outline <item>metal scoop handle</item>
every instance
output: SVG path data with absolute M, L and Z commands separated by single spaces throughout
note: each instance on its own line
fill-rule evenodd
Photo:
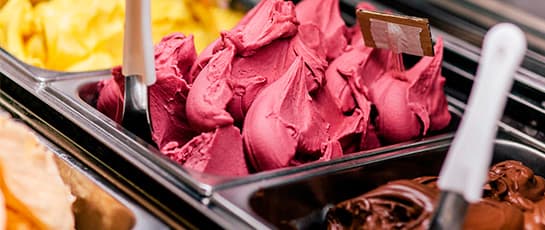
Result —
M 123 61 L 122 72 L 125 77 L 124 101 L 122 126 L 142 139 L 151 144 L 152 140 L 151 135 L 152 129 L 149 110 L 148 85 L 152 85 L 156 81 L 154 61 L 153 46 L 151 35 L 150 0 L 126 0 L 126 4 L 123 51 Z

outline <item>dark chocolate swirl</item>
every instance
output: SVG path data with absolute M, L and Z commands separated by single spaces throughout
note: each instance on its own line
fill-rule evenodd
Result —
M 410 180 L 399 180 L 387 184 L 354 199 L 340 203 L 329 211 L 327 218 L 329 225 L 329 229 L 427 229 L 434 205 L 438 197 L 438 193 L 426 186 Z
M 440 191 L 437 185 L 437 177 L 427 176 L 408 180 L 400 180 L 390 182 L 356 198 L 340 203 L 329 211 L 327 218 L 329 229 L 427 229 L 439 196 Z M 489 179 L 484 186 L 483 200 L 469 206 L 463 228 L 472 229 L 545 229 L 545 180 L 520 162 L 511 160 L 498 163 L 491 168 L 488 175 Z
M 535 175 L 531 169 L 523 165 L 521 162 L 511 160 L 498 163 L 491 168 L 489 172 L 489 182 L 485 186 L 484 193 L 484 197 L 488 197 L 495 200 L 508 202 L 517 207 L 523 210 L 532 210 L 535 202 L 536 202 L 544 198 L 545 192 L 545 180 L 540 176 Z

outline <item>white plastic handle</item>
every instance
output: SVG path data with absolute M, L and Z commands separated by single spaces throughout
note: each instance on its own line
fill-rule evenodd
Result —
M 512 85 L 514 75 L 524 56 L 526 49 L 526 40 L 523 32 L 516 25 L 505 23 L 494 26 L 486 35 L 483 44 L 479 67 L 477 73 L 463 119 L 461 123 L 440 174 L 439 187 L 445 191 L 451 191 L 463 194 L 466 200 L 470 202 L 476 202 L 482 197 L 482 187 L 486 181 L 488 169 L 492 159 L 493 144 L 497 131 L 497 124 L 504 110 L 508 92 Z
M 124 76 L 135 75 L 140 76 L 142 81 L 148 86 L 154 84 L 156 80 L 154 60 L 153 46 L 151 30 L 151 15 L 150 0 L 125 0 L 125 24 L 123 50 L 123 66 L 122 71 Z

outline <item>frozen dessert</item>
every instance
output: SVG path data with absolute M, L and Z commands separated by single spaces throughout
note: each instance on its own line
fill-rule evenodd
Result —
M 155 84 L 151 86 L 149 90 L 150 106 L 150 114 L 153 120 L 152 127 L 154 131 L 152 136 L 157 145 L 161 147 L 172 141 L 177 141 L 186 143 L 200 133 L 192 131 L 187 123 L 185 115 L 185 101 L 190 87 L 183 77 L 188 75 L 189 67 L 194 61 L 197 55 L 193 43 L 193 36 L 187 37 L 181 34 L 174 34 L 163 38 L 161 42 L 157 44 L 155 49 L 156 71 L 157 79 Z M 120 123 L 122 118 L 124 83 L 124 79 L 121 70 L 121 66 L 113 69 L 113 78 L 99 83 L 98 87 L 100 92 L 97 104 L 97 108 L 111 118 Z
M 302 58 L 297 58 L 288 71 L 279 79 L 263 90 L 255 100 L 254 105 L 250 108 L 243 126 L 243 135 L 245 147 L 251 163 L 258 170 L 266 170 L 299 164 L 320 159 L 328 160 L 342 155 L 342 149 L 338 140 L 331 140 L 333 130 L 329 125 L 320 115 L 308 91 L 303 72 L 305 67 Z
M 377 134 L 383 144 L 392 144 L 416 138 L 432 131 L 444 128 L 450 122 L 450 114 L 446 108 L 447 104 L 443 89 L 446 80 L 441 75 L 441 66 L 443 55 L 443 43 L 440 37 L 436 40 L 434 57 L 423 57 L 416 65 L 405 71 L 399 71 L 394 64 L 399 55 L 386 50 L 369 48 L 364 45 L 361 32 L 352 30 L 351 43 L 340 56 L 331 63 L 326 73 L 327 86 L 337 98 L 337 105 L 345 112 L 357 107 L 364 111 L 374 111 L 376 116 L 372 116 L 369 129 Z M 370 10 L 375 9 L 370 5 L 362 2 L 358 7 Z M 367 135 L 376 135 L 372 132 Z
M 209 132 L 200 133 L 191 128 L 187 121 L 185 110 L 186 100 L 190 86 L 187 82 L 191 65 L 195 60 L 197 56 L 194 46 L 192 36 L 187 37 L 181 34 L 176 33 L 163 38 L 155 47 L 156 72 L 157 78 L 156 83 L 149 88 L 150 108 L 150 115 L 152 119 L 152 138 L 162 152 L 171 159 L 190 168 L 211 173 L 227 175 L 244 175 L 248 174 L 242 146 L 242 139 L 239 129 L 233 126 L 220 127 Z M 99 83 L 98 90 L 101 92 L 97 101 L 97 108 L 120 124 L 122 118 L 124 83 L 121 67 L 116 67 L 112 72 L 114 77 Z
M 156 72 L 157 78 L 156 83 L 149 88 L 150 106 L 150 115 L 152 119 L 152 138 L 162 152 L 167 156 L 175 161 L 188 167 L 199 171 L 223 175 L 246 175 L 248 172 L 242 147 L 242 138 L 239 129 L 232 125 L 218 128 L 207 132 L 198 132 L 191 128 L 187 121 L 185 110 L 187 96 L 190 86 L 187 82 L 191 65 L 197 57 L 192 36 L 187 37 L 181 34 L 173 34 L 163 38 L 155 48 Z M 97 103 L 97 108 L 120 124 L 122 118 L 123 104 L 124 79 L 119 66 L 112 71 L 114 78 L 99 83 L 98 88 L 100 93 Z
M 346 154 L 421 137 L 431 131 L 444 129 L 451 122 L 443 87 L 445 79 L 441 76 L 442 38 L 436 40 L 435 57 L 425 57 L 406 71 L 394 67 L 392 62 L 400 57 L 390 51 L 365 47 L 358 25 L 347 27 L 340 16 L 339 2 L 335 0 L 303 1 L 296 5 L 292 1 L 266 0 L 260 2 L 244 16 L 233 29 L 224 32 L 197 57 L 191 35 L 173 34 L 162 39 L 155 47 L 157 83 L 150 87 L 150 106 L 154 141 L 163 154 L 182 165 L 200 172 L 214 172 L 221 175 L 238 175 L 298 165 L 309 162 L 329 160 Z M 114 78 L 99 83 L 97 108 L 117 122 L 121 121 L 123 97 L 123 77 L 118 66 L 113 71 Z M 222 159 L 224 165 L 214 164 L 215 158 Z M 359 6 L 372 9 L 368 3 Z
M 64 184 L 54 161 L 53 156 L 23 124 L 12 121 L 6 114 L 0 114 L 0 146 L 2 146 L 0 153 L 0 207 L 0 226 L 4 229 L 74 229 L 75 220 L 72 211 L 72 205 L 74 198 L 70 193 L 69 188 Z
M 194 138 L 180 149 L 170 148 L 168 145 L 163 148 L 163 153 L 170 158 L 187 167 L 202 172 L 219 175 L 241 176 L 248 174 L 248 168 L 245 160 L 242 143 L 242 137 L 238 128 L 231 125 L 218 128 L 212 132 L 205 132 Z M 186 157 L 185 159 L 179 157 Z
M 388 183 L 359 197 L 338 204 L 327 213 L 328 229 L 392 229 L 396 228 L 401 229 L 427 229 L 433 211 L 434 205 L 438 198 L 439 194 L 433 190 L 423 185 L 410 180 L 401 180 Z
M 47 1 L 25 0 L 7 0 L 0 10 L 0 47 L 29 64 L 48 69 L 64 71 L 78 71 L 110 68 L 121 63 L 124 19 L 124 0 L 102 0 L 98 1 L 76 0 L 51 0 Z M 242 16 L 241 12 L 230 10 L 226 7 L 221 7 L 213 1 L 169 0 L 152 0 L 151 9 L 153 41 L 157 42 L 163 37 L 174 32 L 192 33 L 196 40 L 196 47 L 199 52 L 217 38 L 219 31 L 232 28 Z
M 428 229 L 433 212 L 438 201 L 440 192 L 436 183 L 438 177 L 423 177 L 410 180 L 399 180 L 390 182 L 358 197 L 339 203 L 327 213 L 328 229 Z M 488 172 L 488 181 L 484 187 L 484 192 L 482 200 L 469 206 L 463 228 L 470 229 L 540 229 L 545 228 L 545 198 L 545 181 L 542 176 L 535 175 L 531 169 L 517 161 L 508 160 L 494 165 Z

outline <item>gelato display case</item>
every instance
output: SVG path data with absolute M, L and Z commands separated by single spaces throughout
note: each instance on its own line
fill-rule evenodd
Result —
M 225 32 L 207 49 L 202 44 L 198 54 L 184 45 L 190 38 L 180 35 L 169 35 L 158 46 L 172 53 L 156 53 L 158 74 L 172 78 L 183 72 L 184 84 L 172 79 L 161 84 L 161 91 L 151 92 L 152 97 L 171 91 L 176 95 L 163 104 L 152 104 L 152 124 L 155 109 L 171 115 L 168 119 L 186 119 L 186 104 L 171 106 L 171 100 L 195 101 L 196 96 L 203 97 L 208 104 L 193 106 L 203 113 L 229 112 L 231 121 L 222 113 L 210 115 L 211 119 L 188 128 L 184 122 L 160 123 L 165 130 L 180 126 L 184 132 L 160 133 L 168 137 L 189 135 L 181 138 L 192 145 L 177 144 L 173 147 L 161 142 L 147 143 L 125 129 L 116 121 L 115 106 L 113 112 L 103 114 L 104 88 L 120 90 L 112 75 L 120 73 L 119 69 L 96 70 L 75 72 L 45 69 L 25 62 L 6 49 L 0 50 L 0 106 L 38 133 L 53 151 L 66 184 L 74 185 L 76 220 L 81 227 L 114 224 L 100 229 L 224 228 L 231 229 L 312 229 L 325 226 L 327 221 L 324 207 L 358 196 L 392 180 L 437 175 L 462 116 L 477 68 L 482 38 L 489 27 L 501 21 L 511 21 L 520 26 L 527 34 L 529 48 L 523 63 L 517 72 L 495 143 L 494 162 L 511 159 L 521 161 L 539 175 L 544 177 L 545 143 L 545 60 L 541 39 L 545 38 L 539 28 L 544 17 L 536 7 L 528 7 L 532 1 L 421 1 L 367 1 L 378 10 L 429 18 L 434 44 L 439 45 L 442 59 L 435 69 L 421 66 L 420 57 L 401 55 L 407 69 L 421 74 L 437 70 L 444 79 L 429 77 L 442 87 L 443 115 L 450 118 L 437 129 L 422 133 L 439 118 L 419 114 L 415 136 L 397 142 L 397 136 L 361 136 L 386 128 L 376 118 L 388 119 L 383 109 L 395 107 L 393 115 L 405 109 L 394 101 L 387 101 L 377 108 L 377 101 L 367 102 L 354 93 L 345 94 L 352 99 L 338 117 L 327 107 L 311 110 L 304 98 L 292 92 L 309 90 L 308 97 L 321 98 L 315 89 L 335 80 L 327 79 L 327 69 L 341 53 L 349 53 L 351 48 L 337 48 L 342 39 L 335 38 L 336 30 L 318 40 L 311 36 L 318 26 L 287 20 L 292 16 L 285 5 L 266 6 L 283 16 L 269 20 L 242 20 L 244 34 L 238 37 Z M 298 117 L 316 117 L 318 112 L 324 120 L 351 117 L 365 105 L 370 107 L 368 111 L 362 110 L 371 126 L 357 132 L 358 145 L 332 134 L 322 141 L 320 134 L 336 127 L 312 125 L 322 120 L 299 121 Z M 282 118 L 297 124 L 286 128 L 297 134 L 300 122 L 308 128 L 304 134 L 313 137 L 293 144 L 277 134 L 286 130 L 264 125 L 265 119 L 247 124 L 243 117 L 288 111 Z M 269 88 L 256 90 L 254 96 L 259 105 L 275 104 L 271 110 L 245 108 L 244 95 L 254 93 L 247 85 L 263 87 L 268 79 L 255 78 L 227 83 L 217 80 L 234 69 L 239 77 L 257 70 L 255 65 L 267 70 L 263 74 L 274 75 Z M 359 40 L 354 9 L 361 1 L 341 0 L 325 7 L 328 12 L 334 7 L 346 25 L 343 33 L 351 35 L 344 45 Z M 283 159 L 264 164 L 266 157 L 253 152 L 272 140 L 270 156 L 295 146 L 293 152 L 310 152 L 300 158 L 294 158 L 280 167 L 270 167 Z M 231 1 L 230 7 L 248 10 L 249 16 L 256 13 L 250 9 L 261 1 Z M 246 172 L 231 176 L 220 175 L 213 170 L 233 171 L 233 162 L 239 162 Z M 285 47 L 295 55 L 278 58 L 278 51 L 259 52 L 274 46 Z M 229 56 L 230 47 L 238 51 L 227 68 L 221 69 L 223 56 Z M 231 155 L 210 161 L 209 150 L 218 154 L 241 153 L 235 161 Z M 261 25 L 271 21 L 282 24 L 282 30 Z M 364 147 L 362 138 L 370 143 L 377 138 L 381 146 Z M 345 87 L 353 90 L 363 83 L 347 81 Z M 293 80 L 300 76 L 315 76 L 310 82 Z M 354 72 L 338 70 L 340 76 L 349 79 Z M 227 121 L 232 129 L 219 129 L 217 124 Z M 115 215 L 117 221 L 113 223 L 100 215 Z M 199 63 L 188 67 L 181 66 L 187 60 Z M 265 28 L 244 28 L 248 22 Z M 211 84 L 203 86 L 203 71 Z M 369 52 L 354 53 L 360 55 L 387 55 Z M 353 63 L 349 57 L 335 64 Z M 340 86 L 331 90 L 343 96 Z M 378 98 L 381 92 L 364 92 Z M 192 122 L 201 118 L 194 115 L 187 119 Z M 234 88 L 229 95 L 222 86 Z M 278 75 L 279 69 L 293 74 Z M 257 43 L 245 44 L 256 36 Z M 438 109 L 429 109 L 429 113 L 439 114 Z M 307 146 L 320 146 L 311 151 L 307 151 Z M 282 104 L 268 98 L 282 98 Z M 245 127 L 257 127 L 249 134 Z M 270 132 L 256 140 L 263 130 Z M 318 76 L 319 70 L 323 72 L 324 82 Z M 271 93 L 275 87 L 287 89 Z M 425 108 L 441 105 L 441 100 Z M 202 154 L 202 158 L 190 158 L 196 154 Z M 425 62 L 434 63 L 434 58 L 428 58 Z M 301 17 L 314 17 L 298 12 Z M 335 148 L 343 148 L 336 156 Z M 258 93 L 272 94 L 267 98 Z M 394 123 L 403 118 L 394 117 Z M 424 92 L 429 87 L 419 87 Z

